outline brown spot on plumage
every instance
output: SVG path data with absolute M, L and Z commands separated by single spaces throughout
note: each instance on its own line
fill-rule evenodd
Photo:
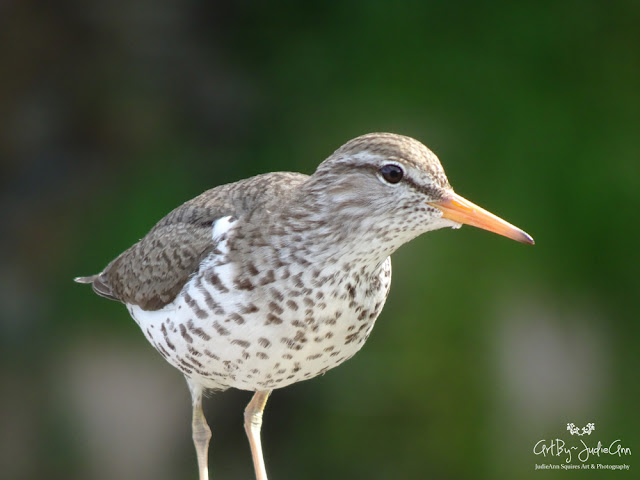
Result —
M 216 289 L 222 293 L 228 293 L 229 289 L 223 284 L 220 278 L 216 273 L 212 271 L 208 271 L 205 275 L 206 281 L 212 285 Z
M 245 323 L 245 320 L 243 316 L 237 313 L 233 313 L 224 321 L 227 322 L 233 322 L 238 325 L 241 325 Z
M 167 329 L 164 323 L 161 326 L 161 333 L 163 334 L 164 340 L 166 344 L 170 349 L 174 351 L 176 350 L 175 346 L 169 339 Z
M 230 334 L 230 332 L 217 321 L 214 321 L 212 326 L 220 336 L 226 336 Z
M 263 286 L 271 283 L 275 282 L 275 275 L 273 270 L 268 270 L 264 276 L 259 280 L 259 285 Z
M 207 309 L 217 315 L 224 315 L 224 310 L 219 303 L 215 301 L 209 292 L 207 288 L 205 288 L 200 282 L 199 289 L 200 293 L 203 295 Z
M 284 296 L 282 292 L 278 289 L 273 287 L 269 289 L 269 291 L 272 297 L 279 302 L 280 302 L 284 301 Z
M 273 312 L 278 315 L 281 315 L 284 311 L 284 309 L 278 304 L 274 302 L 270 302 L 268 306 L 271 312 Z
M 187 349 L 189 353 L 195 357 L 198 357 L 203 355 L 202 352 L 201 352 L 197 350 L 193 347 L 191 345 L 187 345 Z
M 351 285 L 353 284 L 348 284 L 346 288 L 350 299 L 352 300 L 355 299 L 356 295 L 356 291 L 355 286 Z
M 247 262 L 246 265 L 247 271 L 250 276 L 254 277 L 259 275 L 261 273 L 260 272 L 257 268 L 253 262 Z
M 184 325 L 180 323 L 179 328 L 180 334 L 187 343 L 191 343 L 193 342 L 193 338 L 188 334 Z
M 220 359 L 219 356 L 211 352 L 210 350 L 206 349 L 205 348 L 204 353 L 205 355 L 215 360 L 219 360 Z
M 198 327 L 195 326 L 193 320 L 189 320 L 187 324 L 187 326 L 190 332 L 196 335 L 205 341 L 207 341 L 211 340 L 211 338 L 202 328 Z
M 270 314 L 267 314 L 265 325 L 276 324 L 280 324 L 283 322 L 281 318 L 277 316 L 272 313 L 268 313 Z
M 239 278 L 234 281 L 234 283 L 235 287 L 239 290 L 244 290 L 251 291 L 255 289 L 255 287 L 251 281 L 247 278 Z
M 241 312 L 243 314 L 249 314 L 254 313 L 259 311 L 259 309 L 255 304 L 251 303 L 248 304 L 243 306 L 242 305 Z
M 203 319 L 208 318 L 209 314 L 204 310 L 200 306 L 197 302 L 192 296 L 185 292 L 184 297 L 185 301 L 187 304 L 194 312 L 198 318 Z
M 358 338 L 358 332 L 357 332 L 350 334 L 345 337 L 345 344 L 348 344 L 352 342 Z

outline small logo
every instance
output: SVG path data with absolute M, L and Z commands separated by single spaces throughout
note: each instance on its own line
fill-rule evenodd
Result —
M 576 427 L 574 423 L 567 423 L 567 430 L 573 435 L 583 436 L 584 435 L 590 435 L 595 429 L 595 423 L 589 423 L 584 427 L 580 428 Z
M 550 469 L 567 470 L 629 470 L 631 465 L 624 463 L 623 459 L 631 456 L 631 447 L 625 446 L 621 438 L 601 440 L 597 438 L 588 438 L 595 430 L 595 423 L 591 422 L 582 427 L 578 427 L 573 423 L 566 423 L 566 429 L 573 438 L 562 438 L 540 439 L 533 447 L 533 454 L 540 457 L 543 462 L 534 466 L 535 470 L 546 470 Z M 610 461 L 622 463 L 607 463 Z M 545 459 L 550 463 L 545 463 Z

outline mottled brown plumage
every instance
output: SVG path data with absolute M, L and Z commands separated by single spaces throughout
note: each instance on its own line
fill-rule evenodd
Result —
M 116 258 L 98 275 L 78 278 L 79 283 L 92 283 L 95 292 L 104 297 L 139 306 L 146 310 L 158 310 L 174 300 L 190 276 L 194 274 L 203 260 L 215 247 L 211 237 L 212 224 L 221 217 L 230 216 L 237 218 L 253 212 L 260 215 L 273 204 L 284 200 L 293 190 L 307 179 L 308 175 L 286 172 L 278 172 L 261 175 L 211 189 L 178 207 L 162 219 L 139 241 Z
M 206 459 L 210 432 L 200 406 L 204 389 L 222 390 L 233 387 L 257 392 L 245 412 L 245 424 L 258 480 L 267 480 L 259 438 L 262 410 L 271 391 L 321 374 L 351 358 L 365 343 L 383 306 L 390 288 L 391 254 L 404 243 L 429 230 L 471 224 L 526 243 L 534 243 L 528 235 L 453 193 L 437 157 L 417 140 L 389 133 L 374 133 L 351 140 L 323 162 L 311 176 L 294 173 L 270 173 L 209 190 L 172 211 L 157 223 L 146 236 L 111 262 L 99 275 L 76 279 L 82 283 L 92 283 L 97 294 L 123 302 L 144 333 L 162 356 L 186 376 L 193 398 L 193 432 L 201 480 L 209 478 Z

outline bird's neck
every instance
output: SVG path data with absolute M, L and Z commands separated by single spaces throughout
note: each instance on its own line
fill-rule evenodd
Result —
M 385 261 L 404 241 L 383 225 L 377 224 L 372 216 L 366 214 L 366 208 L 353 199 L 337 199 L 320 194 L 315 190 L 304 190 L 284 204 L 267 220 L 268 224 L 262 231 L 269 235 L 269 244 L 279 246 L 279 254 L 305 257 L 326 265 L 332 263 L 338 264 L 353 263 L 372 272 L 377 271 Z

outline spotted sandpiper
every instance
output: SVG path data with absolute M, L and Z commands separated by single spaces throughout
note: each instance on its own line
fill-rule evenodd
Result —
M 192 429 L 201 480 L 208 480 L 208 447 L 211 434 L 202 410 L 203 391 L 233 388 L 256 392 L 245 410 L 245 428 L 251 449 L 257 480 L 267 480 L 260 439 L 263 408 L 271 391 L 321 374 L 347 360 L 362 348 L 371 331 L 389 293 L 391 270 L 390 255 L 405 243 L 427 231 L 469 224 L 528 244 L 535 243 L 528 234 L 454 193 L 436 155 L 415 139 L 390 133 L 372 133 L 352 139 L 323 161 L 311 176 L 295 173 L 269 173 L 214 188 L 179 206 L 156 224 L 146 236 L 112 261 L 100 274 L 75 279 L 81 283 L 91 283 L 96 294 L 124 303 L 148 340 L 165 359 L 185 375 L 192 395 Z

